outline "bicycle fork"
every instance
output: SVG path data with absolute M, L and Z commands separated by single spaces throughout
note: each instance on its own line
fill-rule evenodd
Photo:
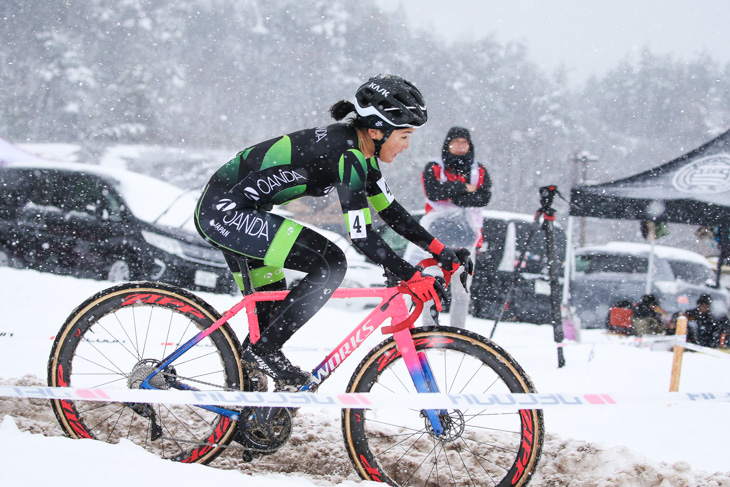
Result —
M 404 361 L 418 393 L 438 393 L 439 391 L 431 368 L 425 353 L 421 351 L 416 351 L 414 342 L 410 332 L 410 327 L 393 333 L 398 348 Z M 439 418 L 440 415 L 445 414 L 445 410 L 438 410 L 428 409 L 424 411 L 429 421 L 434 432 L 437 436 L 443 434 L 444 429 Z

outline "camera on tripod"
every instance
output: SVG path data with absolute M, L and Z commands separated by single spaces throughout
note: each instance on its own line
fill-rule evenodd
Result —
M 561 258 L 556 255 L 554 229 L 555 211 L 552 207 L 555 195 L 559 193 L 556 185 L 539 187 L 540 201 L 541 207 L 536 213 L 534 223 L 524 244 L 523 249 L 514 267 L 513 278 L 505 294 L 505 302 L 501 312 L 495 321 L 489 339 L 493 338 L 497 325 L 502 318 L 504 312 L 508 307 L 510 296 L 515 285 L 520 278 L 522 266 L 531 240 L 538 229 L 542 229 L 545 235 L 546 255 L 548 263 L 550 286 L 551 320 L 553 326 L 555 343 L 563 342 L 563 334 L 559 284 L 559 278 Z M 562 347 L 557 347 L 558 367 L 563 367 L 565 363 Z M 541 222 L 540 215 L 544 216 Z
M 553 185 L 548 186 L 544 186 L 539 189 L 540 197 L 541 211 L 545 212 L 548 210 L 552 210 L 551 207 L 553 203 L 555 196 L 557 192 L 557 186 Z

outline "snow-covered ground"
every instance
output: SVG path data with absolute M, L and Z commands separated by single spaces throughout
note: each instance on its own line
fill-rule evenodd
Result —
M 276 453 L 248 465 L 227 452 L 209 466 L 178 464 L 158 459 L 131 443 L 112 444 L 63 438 L 47 402 L 0 398 L 0 478 L 5 486 L 88 485 L 111 487 L 161 484 L 185 486 L 242 484 L 260 486 L 347 486 L 375 484 L 361 482 L 351 468 L 343 447 L 338 411 L 303 409 L 297 417 L 291 443 Z M 545 410 L 545 424 L 548 432 L 542 458 L 532 485 L 569 486 L 730 486 L 730 402 L 674 405 L 656 401 L 637 406 L 604 406 Z M 494 340 L 508 350 L 531 376 L 540 392 L 655 394 L 660 396 L 668 391 L 672 358 L 670 350 L 636 346 L 597 330 L 583 330 L 582 343 L 565 346 L 566 367 L 558 369 L 551 327 L 517 323 L 500 323 Z M 0 268 L 0 288 L 2 299 L 0 326 L 0 382 L 6 384 L 45 384 L 46 361 L 53 337 L 74 307 L 95 292 L 111 285 L 107 282 L 82 280 L 23 270 Z M 343 306 L 329 306 L 296 336 L 285 350 L 294 363 L 314 367 L 344 335 L 348 326 L 358 321 L 362 313 Z M 730 391 L 730 359 L 697 353 L 685 353 L 680 391 Z M 328 392 L 343 390 L 359 357 L 352 357 L 321 389 Z M 221 312 L 235 301 L 229 296 L 200 294 Z M 488 336 L 493 322 L 469 317 L 468 328 Z M 232 322 L 239 337 L 245 335 L 241 323 Z M 382 340 L 378 332 L 371 340 Z

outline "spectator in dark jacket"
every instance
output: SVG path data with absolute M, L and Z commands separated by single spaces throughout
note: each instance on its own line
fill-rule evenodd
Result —
M 684 313 L 688 320 L 696 323 L 696 331 L 690 332 L 688 329 L 688 341 L 701 346 L 715 348 L 720 347 L 721 338 L 726 327 L 727 317 L 716 318 L 711 312 L 712 297 L 708 294 L 703 294 L 698 298 L 696 307 Z
M 657 297 L 651 293 L 643 296 L 634 308 L 632 323 L 637 335 L 642 336 L 646 334 L 664 334 L 664 328 L 663 323 L 666 312 L 660 307 L 660 303 Z
M 485 166 L 475 161 L 474 154 L 474 146 L 468 129 L 456 126 L 449 130 L 442 146 L 441 157 L 435 159 L 427 164 L 422 174 L 422 181 L 426 199 L 426 216 L 420 221 L 424 228 L 430 228 L 430 232 L 447 239 L 449 245 L 468 249 L 472 255 L 482 242 L 482 227 L 483 223 L 482 208 L 487 205 L 491 197 L 491 181 Z M 464 328 L 469 305 L 469 296 L 461 284 L 458 273 L 454 277 L 451 289 L 450 326 Z M 406 250 L 406 258 L 409 262 L 418 261 L 421 256 L 412 245 Z M 428 313 L 424 313 L 424 324 L 432 321 Z M 472 280 L 467 278 L 467 288 Z

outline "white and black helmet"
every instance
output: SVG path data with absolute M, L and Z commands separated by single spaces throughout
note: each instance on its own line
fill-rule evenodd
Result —
M 421 93 L 412 83 L 400 77 L 393 75 L 377 75 L 372 77 L 357 90 L 354 104 L 358 115 L 368 119 L 370 128 L 379 128 L 394 129 L 410 127 L 414 128 L 419 127 L 426 123 L 428 116 L 425 102 Z M 383 128 L 381 120 L 391 126 Z

